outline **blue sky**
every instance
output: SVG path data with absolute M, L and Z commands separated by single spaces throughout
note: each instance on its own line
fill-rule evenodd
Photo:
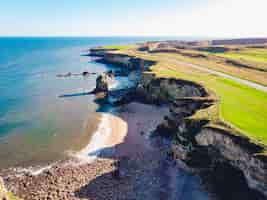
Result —
M 267 4 L 267 0 L 172 0 L 70 0 L 2 0 L 0 6 L 0 35 L 5 36 L 110 36 L 122 35 L 155 36 L 167 35 L 176 36 L 200 36 L 223 37 L 230 37 L 267 36 L 267 29 L 264 22 L 267 17 L 266 10 Z

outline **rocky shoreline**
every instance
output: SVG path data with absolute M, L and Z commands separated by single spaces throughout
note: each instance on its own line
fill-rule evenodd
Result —
M 212 186 L 217 185 L 213 190 L 220 194 L 225 199 L 234 199 L 238 198 L 247 199 L 266 199 L 267 195 L 267 161 L 265 156 L 258 154 L 264 150 L 264 147 L 251 141 L 247 137 L 233 133 L 229 130 L 206 126 L 208 121 L 200 121 L 190 120 L 190 116 L 194 114 L 199 110 L 209 107 L 217 103 L 219 103 L 215 96 L 208 91 L 201 85 L 185 80 L 181 80 L 161 78 L 156 77 L 153 73 L 149 73 L 149 66 L 153 65 L 153 61 L 145 60 L 141 61 L 142 59 L 113 51 L 108 51 L 101 49 L 92 49 L 91 54 L 100 56 L 102 62 L 117 64 L 129 70 L 138 69 L 143 72 L 135 90 L 132 95 L 127 95 L 134 99 L 146 103 L 162 105 L 163 104 L 168 104 L 170 108 L 170 115 L 165 117 L 165 122 L 158 127 L 158 132 L 169 137 L 175 137 L 175 144 L 172 145 L 173 153 L 178 162 L 182 161 L 194 171 L 204 174 L 209 174 L 209 182 L 213 182 Z M 129 98 L 124 101 L 128 102 Z
M 141 135 L 144 142 L 148 129 L 142 130 L 148 123 L 155 128 L 154 135 L 160 135 L 169 139 L 156 138 L 151 140 L 153 151 L 147 150 L 139 152 L 132 156 L 114 153 L 113 149 L 127 149 L 120 146 L 109 149 L 93 163 L 81 165 L 71 165 L 63 162 L 36 176 L 25 174 L 19 176 L 3 177 L 8 189 L 12 192 L 25 200 L 29 199 L 193 199 L 211 199 L 216 198 L 204 192 L 201 188 L 181 186 L 177 187 L 177 180 L 182 180 L 194 185 L 198 181 L 183 171 L 186 169 L 192 173 L 199 174 L 210 190 L 217 194 L 216 199 L 257 199 L 262 200 L 266 199 L 267 178 L 266 161 L 261 157 L 253 154 L 262 147 L 250 143 L 249 139 L 239 136 L 234 136 L 226 131 L 214 128 L 206 127 L 207 121 L 192 121 L 189 117 L 199 110 L 213 105 L 216 101 L 204 87 L 193 82 L 182 80 L 158 78 L 153 73 L 145 73 L 154 62 L 98 48 L 91 50 L 90 55 L 100 57 L 99 62 L 117 64 L 125 76 L 133 71 L 140 71 L 140 76 L 135 87 L 121 91 L 112 92 L 108 90 L 108 74 L 101 75 L 98 79 L 95 92 L 104 94 L 101 99 L 107 99 L 111 97 L 118 97 L 111 103 L 117 107 L 124 107 L 128 117 L 137 108 L 131 109 L 131 101 L 137 101 L 147 104 L 167 106 L 170 112 L 161 114 L 155 112 L 154 117 L 162 115 L 162 119 L 157 124 L 151 123 L 148 119 L 136 120 L 143 115 L 141 111 L 148 108 L 141 106 L 140 113 L 132 119 L 118 115 L 131 124 L 135 124 L 133 129 L 138 131 L 139 136 L 135 136 L 131 139 L 125 142 L 127 147 L 130 143 Z M 153 112 L 159 108 L 155 108 L 148 112 Z M 141 147 L 147 146 L 146 142 Z M 170 143 L 170 137 L 174 142 Z M 183 168 L 182 172 L 179 168 Z
M 206 200 L 210 198 L 203 188 L 201 188 L 201 183 L 197 176 L 188 175 L 184 170 L 180 170 L 178 166 L 171 157 L 169 141 L 158 137 L 147 139 L 148 135 L 156 126 L 162 122 L 164 116 L 169 111 L 164 107 L 158 107 L 136 103 L 131 103 L 119 108 L 118 117 L 126 121 L 129 127 L 129 131 L 123 142 L 105 148 L 95 161 L 89 164 L 78 165 L 74 163 L 67 162 L 62 162 L 55 165 L 51 168 L 35 176 L 28 173 L 15 176 L 4 177 L 8 190 L 25 200 L 38 199 L 138 199 L 195 199 Z M 152 114 L 154 117 L 148 117 Z

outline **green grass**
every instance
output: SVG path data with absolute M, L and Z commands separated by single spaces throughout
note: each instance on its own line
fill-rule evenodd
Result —
M 141 57 L 145 59 L 151 59 L 158 62 L 157 64 L 151 67 L 151 69 L 157 76 L 166 77 L 172 77 L 180 79 L 190 80 L 201 84 L 214 93 L 219 99 L 219 104 L 214 108 L 206 110 L 210 116 L 214 119 L 215 123 L 221 120 L 233 126 L 233 132 L 237 131 L 260 143 L 267 145 L 267 93 L 263 92 L 228 79 L 207 73 L 181 64 L 179 65 L 170 61 L 167 62 L 161 58 L 168 55 L 164 54 L 154 55 L 146 54 L 134 51 L 125 51 L 126 54 Z M 202 117 L 206 114 L 201 113 Z
M 19 198 L 18 198 L 10 192 L 7 193 L 10 200 L 19 200 Z
M 156 67 L 151 69 L 159 76 L 172 77 L 194 81 L 200 83 L 212 91 L 218 96 L 219 100 L 219 114 L 221 119 L 226 122 L 229 123 L 242 133 L 253 139 L 266 145 L 267 145 L 267 94 L 265 93 L 224 78 L 213 75 L 202 73 L 195 71 L 190 70 L 186 71 L 182 67 L 180 71 L 178 66 L 172 68 L 168 66 L 167 68 L 163 67 Z
M 136 45 L 106 45 L 108 46 L 104 46 L 102 47 L 106 49 L 110 49 L 123 50 L 132 48 Z
M 178 60 L 194 64 L 217 71 L 225 73 L 242 79 L 247 80 L 263 85 L 267 86 L 267 73 L 262 71 L 253 70 L 244 68 L 231 66 L 224 63 L 217 63 L 215 60 L 211 59 L 203 59 L 186 57 L 179 54 L 163 53 L 159 53 L 161 54 L 154 54 L 154 56 L 156 56 L 160 58 L 161 56 L 167 58 L 174 58 Z M 255 66 L 255 67 L 263 69 L 267 69 L 267 64 L 263 64 L 265 65 Z
M 209 87 L 216 92 L 220 99 L 220 114 L 224 121 L 230 122 L 230 123 L 239 129 L 248 136 L 263 143 L 267 144 L 267 94 L 263 92 L 257 90 L 240 84 L 228 79 L 222 78 L 217 78 L 215 82 L 214 80 Z
M 231 51 L 223 53 L 215 53 L 215 55 L 220 56 L 226 58 L 240 60 L 248 61 L 253 62 L 259 62 L 267 64 L 267 49 L 255 49 L 252 48 L 248 49 L 243 49 L 239 51 Z

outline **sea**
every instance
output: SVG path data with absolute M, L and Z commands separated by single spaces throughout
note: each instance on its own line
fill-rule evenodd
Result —
M 98 111 L 99 107 L 95 100 L 94 96 L 86 94 L 95 88 L 95 81 L 98 74 L 108 70 L 111 66 L 98 63 L 92 58 L 83 55 L 90 49 L 88 48 L 104 45 L 111 45 L 130 44 L 147 41 L 177 39 L 172 37 L 0 37 L 0 169 L 14 167 L 24 167 L 42 165 L 67 158 L 72 153 L 78 152 L 87 145 L 94 134 L 100 121 Z M 84 71 L 92 72 L 97 74 L 84 77 L 79 75 L 67 77 L 57 76 L 68 73 L 79 74 Z

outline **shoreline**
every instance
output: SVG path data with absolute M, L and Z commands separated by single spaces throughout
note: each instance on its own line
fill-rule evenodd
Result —
M 64 163 L 59 163 L 36 175 L 25 174 L 20 177 L 12 177 L 6 180 L 8 184 L 8 189 L 21 197 L 28 199 L 41 198 L 52 199 L 56 198 L 65 199 L 174 199 L 178 197 L 182 199 L 196 199 L 206 200 L 213 199 L 211 191 L 215 193 L 214 198 L 230 194 L 232 190 L 232 185 L 237 187 L 234 195 L 240 195 L 248 198 L 265 199 L 259 192 L 253 189 L 256 185 L 251 185 L 251 180 L 244 176 L 244 170 L 241 164 L 241 170 L 229 160 L 228 154 L 218 154 L 218 147 L 232 150 L 228 152 L 236 152 L 246 156 L 250 158 L 238 143 L 234 143 L 224 134 L 215 129 L 209 129 L 198 123 L 190 121 L 185 121 L 205 103 L 210 106 L 211 101 L 207 98 L 209 94 L 203 86 L 185 80 L 175 79 L 155 79 L 147 75 L 143 80 L 139 80 L 137 88 L 144 95 L 140 101 L 145 100 L 150 105 L 134 102 L 129 96 L 127 100 L 123 99 L 114 107 L 109 104 L 103 104 L 104 110 L 109 106 L 115 108 L 102 113 L 96 129 L 85 148 L 73 155 L 74 159 Z M 136 58 L 129 57 L 129 60 L 125 64 L 125 56 L 118 55 L 111 54 L 108 61 L 112 63 L 120 62 L 129 68 L 138 67 L 145 68 L 146 64 Z M 193 171 L 189 173 L 182 169 L 183 165 L 178 162 L 191 162 Z M 176 136 L 177 145 L 159 135 Z M 214 144 L 209 144 L 211 137 L 217 137 Z M 173 104 L 166 106 L 155 106 L 162 105 L 161 101 Z M 215 151 L 209 151 L 211 146 L 215 146 Z M 181 93 L 184 99 L 175 97 Z M 115 85 L 115 89 L 121 84 L 117 81 Z M 200 176 L 203 182 L 195 179 Z M 238 156 L 229 154 L 233 158 Z M 220 192 L 221 186 L 225 187 Z M 127 78 L 129 84 L 130 77 Z
M 3 177 L 28 175 L 34 176 L 38 176 L 44 172 L 48 171 L 54 167 L 69 166 L 79 166 L 83 165 L 90 164 L 97 160 L 103 149 L 108 148 L 113 148 L 117 145 L 124 142 L 124 138 L 126 137 L 127 133 L 127 123 L 122 119 L 114 115 L 110 112 L 111 113 L 100 113 L 100 116 L 97 117 L 97 121 L 98 123 L 94 131 L 90 135 L 89 139 L 86 146 L 77 151 L 67 151 L 66 154 L 68 155 L 66 159 L 62 160 L 55 161 L 47 164 L 31 166 L 23 167 L 17 166 L 19 167 L 13 167 L 2 169 L 0 171 L 0 175 Z M 91 127 L 89 128 L 85 128 L 88 132 Z
M 85 199 L 125 199 L 129 198 L 134 199 L 156 199 L 160 198 L 171 199 L 175 199 L 177 195 L 183 199 L 189 199 L 193 196 L 201 200 L 205 200 L 210 199 L 208 194 L 203 187 L 198 177 L 188 174 L 183 170 L 179 169 L 173 160 L 168 157 L 169 147 L 169 143 L 158 137 L 148 139 L 150 132 L 163 120 L 164 116 L 168 111 L 167 107 L 160 107 L 153 105 L 149 105 L 138 103 L 131 103 L 119 108 L 115 115 L 105 114 L 105 118 L 111 121 L 104 121 L 103 125 L 108 122 L 111 127 L 112 131 L 105 143 L 102 153 L 97 155 L 93 162 L 78 163 L 75 159 L 68 163 L 58 163 L 52 167 L 35 176 L 28 174 L 6 178 L 4 177 L 8 190 L 12 192 L 19 197 L 26 199 L 40 199 L 44 198 L 57 199 L 68 199 L 72 200 Z M 120 174 L 118 178 L 116 172 L 119 168 Z M 187 189 L 183 189 L 185 184 L 188 184 Z M 85 156 L 87 151 L 83 151 Z M 191 193 L 186 192 L 191 189 Z M 121 163 L 118 167 L 118 161 Z M 119 130 L 126 130 L 125 132 Z
M 127 124 L 123 120 L 118 117 L 114 116 L 110 113 L 101 113 L 101 119 L 97 129 L 93 134 L 87 146 L 80 151 L 76 153 L 72 157 L 77 158 L 80 163 L 78 164 L 87 164 L 92 162 L 97 159 L 100 154 L 101 154 L 101 150 L 106 148 L 110 148 L 124 142 L 123 141 L 127 134 Z
M 0 169 L 0 175 L 3 176 L 9 175 L 16 176 L 20 176 L 23 174 L 29 174 L 33 176 L 36 176 L 56 166 L 75 165 L 81 165 L 91 163 L 95 161 L 100 153 L 102 149 L 117 145 L 117 144 L 122 143 L 126 135 L 127 124 L 121 119 L 113 114 L 113 109 L 109 109 L 109 111 L 105 112 L 95 112 L 95 116 L 94 123 L 88 119 L 85 119 L 82 131 L 87 135 L 88 140 L 81 145 L 81 147 L 73 146 L 73 150 L 68 150 L 62 153 L 66 154 L 62 159 L 49 162 L 26 166 L 17 166 L 4 168 Z M 124 77 L 117 77 L 110 81 L 109 90 L 114 90 L 126 87 L 126 83 L 128 80 Z M 121 136 L 119 137 L 114 133 L 113 129 L 119 131 Z M 118 125 L 122 130 L 117 129 Z M 113 69 L 114 67 L 110 68 Z
M 100 116 L 99 123 L 85 147 L 73 155 L 73 158 L 66 161 L 59 162 L 35 175 L 26 173 L 18 176 L 3 177 L 6 182 L 8 190 L 12 192 L 16 195 L 24 199 L 100 199 L 159 199 L 175 199 L 177 195 L 184 199 L 191 199 L 192 196 L 202 200 L 210 200 L 210 194 L 205 190 L 203 185 L 197 177 L 190 174 L 180 168 L 170 155 L 171 150 L 170 141 L 160 137 L 150 137 L 152 132 L 161 124 L 164 122 L 164 118 L 169 112 L 169 106 L 160 106 L 129 101 L 125 104 L 113 107 Z M 139 82 L 138 72 L 142 72 L 142 68 L 135 71 L 128 71 L 128 77 L 117 77 L 110 88 L 112 90 L 122 87 L 130 90 L 129 85 L 132 83 L 137 85 Z M 146 64 L 139 60 L 137 62 L 146 68 Z M 99 103 L 100 109 L 102 105 L 105 111 L 107 105 Z M 185 183 L 190 185 L 188 187 L 184 188 Z M 190 193 L 186 192 L 188 189 Z

